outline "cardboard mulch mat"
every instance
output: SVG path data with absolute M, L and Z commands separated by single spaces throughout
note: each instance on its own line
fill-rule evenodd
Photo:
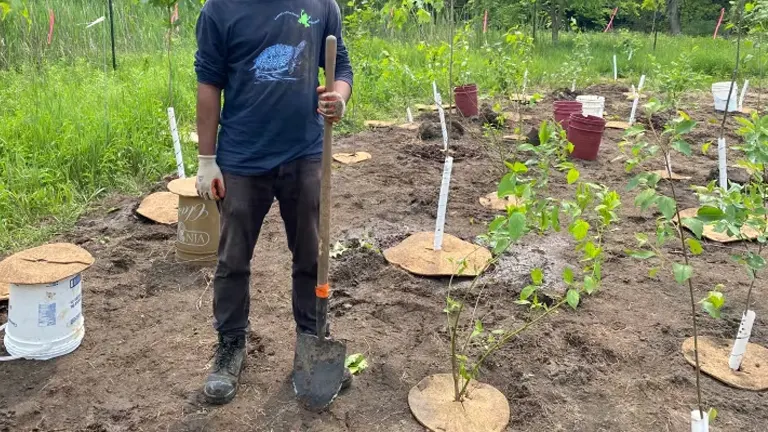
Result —
M 743 390 L 758 391 L 768 390 L 768 349 L 757 344 L 749 343 L 739 372 L 732 371 L 729 366 L 729 359 L 733 342 L 732 340 L 706 337 L 698 337 L 699 362 L 702 372 L 732 387 Z M 695 367 L 694 346 L 694 339 L 692 337 L 685 340 L 682 346 L 682 352 L 687 362 Z
M 372 158 L 372 154 L 365 152 L 356 152 L 354 153 L 339 153 L 333 154 L 333 159 L 338 162 L 344 164 L 353 164 L 368 160 Z
M 415 104 L 414 106 L 417 111 L 437 111 L 437 105 L 433 104 L 431 105 L 419 104 Z M 444 104 L 442 105 L 444 110 L 447 110 L 456 107 L 449 104 Z
M 528 137 L 524 135 L 518 134 L 513 134 L 509 135 L 505 135 L 502 137 L 503 141 L 515 142 L 526 141 L 527 141 Z
M 177 195 L 184 197 L 198 197 L 196 186 L 196 177 L 188 177 L 186 178 L 176 179 L 170 182 L 167 187 L 169 191 Z
M 532 120 L 534 118 L 530 115 L 520 115 L 519 113 L 515 112 L 503 112 L 502 114 L 507 121 L 511 121 L 515 122 Z
M 9 284 L 1 282 L 0 283 L 0 301 L 3 301 L 8 300 L 9 296 Z
M 177 195 L 171 192 L 158 192 L 149 195 L 142 201 L 136 212 L 140 215 L 155 222 L 168 225 L 174 224 L 178 222 L 178 205 L 179 199 Z
M 750 115 L 753 113 L 757 112 L 757 110 L 752 108 L 744 107 L 743 107 L 738 111 L 741 113 L 746 115 Z
M 414 131 L 419 129 L 421 125 L 421 124 L 416 122 L 412 122 L 410 123 L 406 123 L 398 125 L 396 126 L 401 129 Z
M 394 126 L 395 126 L 395 122 L 384 121 L 370 120 L 364 122 L 365 126 L 373 129 L 384 128 L 388 128 Z
M 505 430 L 510 420 L 510 408 L 509 403 L 503 393 L 488 384 L 480 383 L 474 380 L 470 382 L 465 399 L 461 402 L 454 402 L 454 382 L 451 374 L 436 374 L 425 378 L 409 391 L 408 402 L 411 411 L 417 421 L 429 430 L 435 432 L 500 432 Z
M 658 175 L 663 179 L 672 180 L 689 180 L 692 178 L 689 176 L 684 176 L 673 172 L 670 178 L 667 171 L 665 170 L 657 170 L 650 173 Z
M 533 96 L 529 95 L 513 94 L 510 98 L 511 101 L 516 102 L 520 102 L 529 103 L 533 98 Z
M 86 250 L 76 245 L 65 243 L 57 243 L 45 245 L 20 252 L 7 258 L 0 263 L 0 282 L 18 285 L 33 285 L 53 283 L 82 272 L 91 266 L 94 262 L 93 256 Z
M 740 233 L 745 237 L 742 239 L 730 236 L 726 232 L 720 233 L 715 231 L 715 224 L 708 224 L 704 226 L 703 233 L 703 237 L 716 242 L 723 243 L 727 243 L 736 242 L 744 240 L 756 240 L 759 236 L 759 232 L 748 226 L 743 226 Z M 680 213 L 681 218 L 695 218 L 699 208 L 688 208 L 690 209 L 681 210 Z M 673 219 L 677 224 L 677 216 Z
M 628 122 L 620 121 L 608 121 L 605 126 L 606 128 L 611 129 L 616 129 L 625 130 L 630 128 L 630 126 Z
M 449 276 L 454 275 L 472 277 L 476 276 L 483 271 L 492 257 L 490 252 L 485 248 L 463 241 L 452 235 L 444 234 L 442 248 L 439 252 L 434 250 L 434 232 L 420 232 L 412 235 L 399 244 L 384 251 L 385 260 L 399 266 L 412 273 L 423 276 Z M 460 275 L 458 272 L 461 260 L 466 260 L 466 267 Z
M 517 205 L 517 198 L 513 196 L 508 196 L 504 198 L 499 198 L 497 192 L 492 192 L 478 199 L 482 206 L 489 209 L 501 211 L 506 211 L 507 207 L 513 205 Z

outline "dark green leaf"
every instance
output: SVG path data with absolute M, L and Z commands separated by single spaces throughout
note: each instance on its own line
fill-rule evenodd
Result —
M 508 232 L 512 242 L 516 242 L 524 235 L 526 227 L 526 219 L 524 214 L 520 213 L 513 213 L 509 219 L 509 223 Z
M 716 207 L 708 206 L 703 206 L 699 208 L 697 214 L 697 218 L 705 223 L 717 222 L 721 220 L 725 217 L 725 213 L 720 209 Z
M 683 135 L 691 132 L 696 125 L 696 122 L 692 120 L 683 120 L 675 125 L 675 133 L 678 135 Z
M 688 229 L 700 240 L 703 234 L 704 224 L 701 220 L 696 218 L 684 218 L 682 221 L 682 225 Z
M 692 152 L 690 145 L 685 141 L 683 140 L 678 140 L 672 143 L 672 147 L 679 152 L 687 156 L 691 156 Z
M 657 205 L 666 220 L 672 220 L 676 213 L 676 202 L 671 198 L 666 196 L 660 195 L 657 199 Z
M 765 259 L 761 256 L 751 252 L 750 251 L 747 255 L 745 260 L 750 269 L 757 271 L 762 270 L 766 265 Z
M 644 189 L 635 199 L 635 206 L 640 208 L 644 211 L 647 210 L 657 197 L 655 189 Z

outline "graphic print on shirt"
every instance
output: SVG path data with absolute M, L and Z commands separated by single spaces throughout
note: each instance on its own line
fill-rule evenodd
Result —
M 262 51 L 254 61 L 253 66 L 250 70 L 253 71 L 257 83 L 261 82 L 278 81 L 294 81 L 298 79 L 293 73 L 300 72 L 301 55 L 306 46 L 306 42 L 302 41 L 297 46 L 293 46 L 282 44 L 273 45 Z
M 286 11 L 282 12 L 275 17 L 275 21 L 282 17 L 287 15 L 292 16 L 298 19 L 298 23 L 302 25 L 307 28 L 308 28 L 312 25 L 319 23 L 319 19 L 312 20 L 312 17 L 309 15 L 302 9 L 300 15 L 290 11 Z

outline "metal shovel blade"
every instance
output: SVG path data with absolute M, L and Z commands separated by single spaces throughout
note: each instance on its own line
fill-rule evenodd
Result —
M 294 363 L 293 384 L 299 402 L 309 410 L 318 411 L 325 409 L 334 399 L 340 391 L 345 367 L 346 347 L 344 343 L 330 339 L 323 339 L 311 334 L 300 333 L 297 337 Z

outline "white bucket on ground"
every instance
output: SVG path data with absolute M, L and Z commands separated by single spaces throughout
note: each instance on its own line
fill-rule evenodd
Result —
M 35 360 L 46 360 L 70 353 L 79 347 L 84 337 L 85 331 L 82 310 L 82 276 L 78 274 L 53 283 L 37 285 L 18 285 L 10 284 L 8 315 L 8 321 L 5 326 L 4 345 L 10 356 L 1 360 L 9 360 L 20 358 Z
M 713 94 L 715 110 L 720 111 L 725 111 L 726 103 L 728 103 L 728 112 L 733 112 L 738 111 L 739 96 L 738 93 L 738 85 L 733 82 L 733 89 L 731 93 L 730 102 L 728 102 L 728 96 L 732 82 L 719 82 L 712 85 L 712 94 Z
M 603 117 L 605 103 L 605 98 L 600 96 L 590 95 L 583 96 L 578 96 L 576 100 L 582 103 L 582 115 L 589 115 L 599 117 Z

